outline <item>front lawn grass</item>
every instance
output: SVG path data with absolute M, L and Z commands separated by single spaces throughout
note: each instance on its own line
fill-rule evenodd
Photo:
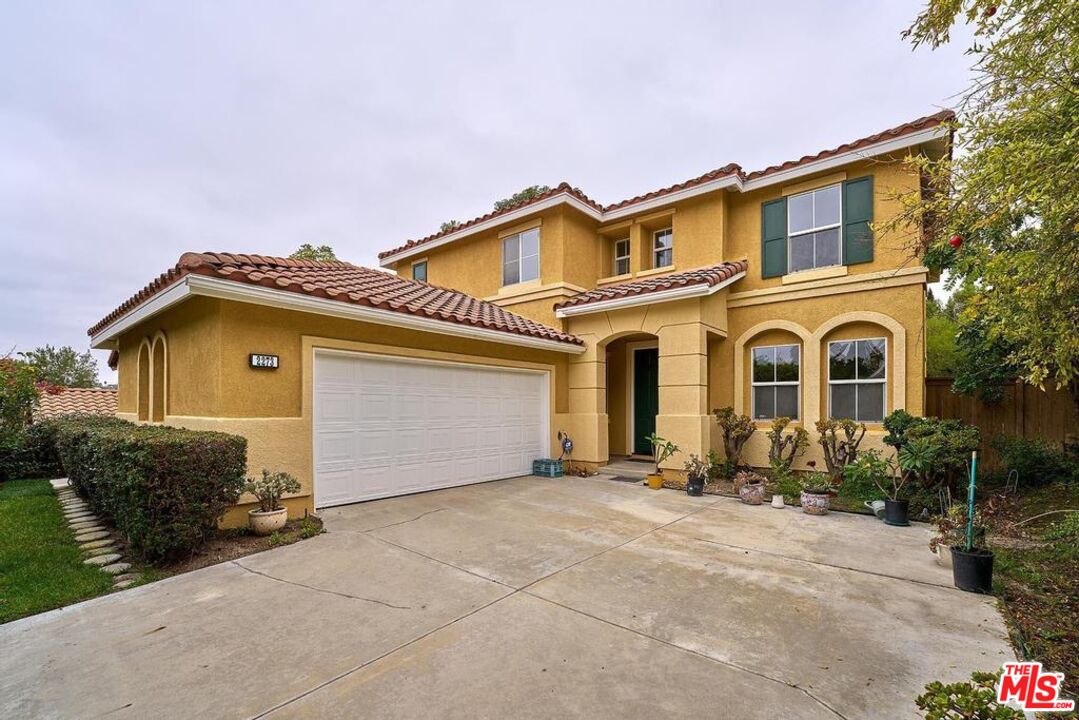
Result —
M 108 592 L 112 585 L 111 577 L 100 570 L 85 564 L 72 532 L 65 522 L 59 502 L 48 480 L 10 480 L 0 484 L 0 623 L 6 622 L 76 602 Z

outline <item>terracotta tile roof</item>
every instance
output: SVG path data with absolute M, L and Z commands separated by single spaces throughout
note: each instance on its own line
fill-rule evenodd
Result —
M 531 200 L 500 211 L 490 213 L 461 224 L 451 229 L 416 240 L 410 240 L 398 247 L 378 253 L 381 260 L 430 242 L 509 212 L 536 203 L 563 192 L 571 195 L 602 212 L 617 210 L 703 184 L 722 177 L 735 176 L 744 181 L 757 179 L 782 171 L 847 152 L 855 151 L 883 141 L 897 138 L 953 120 L 956 115 L 950 109 L 923 117 L 866 137 L 811 155 L 760 170 L 747 173 L 737 164 L 732 163 L 689 180 L 604 206 L 597 203 L 578 190 L 565 183 Z
M 866 137 L 811 155 L 760 170 L 752 172 L 744 176 L 746 180 L 752 180 L 795 167 L 844 153 L 854 151 L 885 141 L 893 139 L 948 122 L 955 118 L 955 113 L 950 110 L 945 110 L 935 114 L 923 117 Z
M 533 198 L 502 209 L 478 217 L 450 228 L 417 240 L 410 240 L 398 247 L 386 251 L 380 252 L 378 256 L 380 260 L 389 256 L 432 241 L 499 216 L 537 203 L 559 194 L 565 193 L 574 197 L 599 211 L 603 210 L 601 206 L 578 189 L 571 187 L 568 183 L 564 182 L 553 188 Z
M 646 294 L 683 287 L 699 285 L 714 286 L 747 270 L 748 264 L 744 259 L 671 274 L 653 276 L 642 279 L 597 288 L 577 295 L 555 306 L 556 309 L 560 309 L 605 301 Z
M 33 414 L 36 420 L 63 415 L 81 413 L 99 415 L 115 415 L 117 410 L 117 390 L 108 388 L 61 388 L 58 394 L 43 393 L 40 398 L 39 405 Z
M 469 295 L 345 262 L 302 260 L 253 255 L 208 253 L 185 253 L 174 267 L 165 272 L 92 327 L 87 333 L 94 335 L 122 316 L 187 275 L 196 274 L 394 312 L 576 345 L 584 345 L 579 338 L 535 322 Z

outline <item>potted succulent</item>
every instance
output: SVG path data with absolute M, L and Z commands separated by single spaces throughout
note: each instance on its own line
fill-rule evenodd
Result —
M 249 511 L 249 525 L 256 535 L 268 535 L 281 529 L 286 524 L 288 517 L 287 510 L 280 502 L 283 495 L 300 491 L 301 485 L 292 475 L 282 472 L 273 472 L 263 469 L 261 479 L 248 479 L 243 488 L 244 492 L 255 495 L 260 507 Z
M 815 461 L 809 461 L 810 471 L 802 476 L 799 481 L 802 489 L 800 496 L 800 503 L 804 513 L 814 515 L 824 515 L 829 512 L 832 487 L 832 481 L 830 475 L 815 470 L 816 465 Z
M 679 451 L 677 445 L 659 436 L 654 431 L 647 439 L 652 446 L 653 450 L 653 456 L 655 463 L 655 472 L 646 477 L 647 482 L 649 489 L 660 490 L 663 486 L 663 478 L 661 464 Z
M 752 505 L 761 505 L 764 499 L 766 478 L 755 472 L 742 470 L 738 472 L 735 477 L 734 485 L 737 490 L 742 503 Z
M 684 468 L 687 475 L 687 480 L 686 491 L 689 496 L 699 496 L 703 495 L 704 487 L 711 473 L 711 463 L 707 460 L 702 460 L 696 455 L 691 455 L 689 460 L 685 463 Z

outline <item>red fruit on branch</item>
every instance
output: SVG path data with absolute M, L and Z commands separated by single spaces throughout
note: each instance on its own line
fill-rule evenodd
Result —
M 963 238 L 958 235 L 954 235 L 950 238 L 949 243 L 953 249 L 959 249 L 963 243 Z
M 984 12 L 984 16 L 986 19 L 990 18 L 995 15 L 997 10 L 997 6 L 989 6 Z

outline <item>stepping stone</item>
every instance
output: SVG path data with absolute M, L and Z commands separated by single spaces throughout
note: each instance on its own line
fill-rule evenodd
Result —
M 114 545 L 114 540 L 111 538 L 97 540 L 84 542 L 80 543 L 80 548 L 85 551 Z
M 97 520 L 96 516 L 91 512 L 87 512 L 64 517 L 70 523 L 81 522 L 87 520 Z
M 82 532 L 88 530 L 100 530 L 105 528 L 96 520 L 85 520 L 71 523 L 70 527 L 77 532 Z
M 108 554 L 100 555 L 86 559 L 83 562 L 88 565 L 104 566 L 113 564 L 120 560 L 122 556 L 116 553 L 110 553 Z
M 128 563 L 122 562 L 118 562 L 105 566 L 101 569 L 112 575 L 118 575 L 127 571 L 132 566 Z
M 113 588 L 118 590 L 126 588 L 134 584 L 135 580 L 133 579 L 127 579 L 114 583 Z
M 88 531 L 75 534 L 75 540 L 80 543 L 88 541 L 100 540 L 109 537 L 110 533 L 106 530 L 99 530 L 95 531 Z
M 119 582 L 136 579 L 140 576 L 136 573 L 132 573 L 128 572 L 130 573 L 125 573 L 115 576 L 114 581 Z
M 83 552 L 87 557 L 99 556 L 104 554 L 115 553 L 117 548 L 114 545 L 110 544 L 105 546 L 94 548 Z

